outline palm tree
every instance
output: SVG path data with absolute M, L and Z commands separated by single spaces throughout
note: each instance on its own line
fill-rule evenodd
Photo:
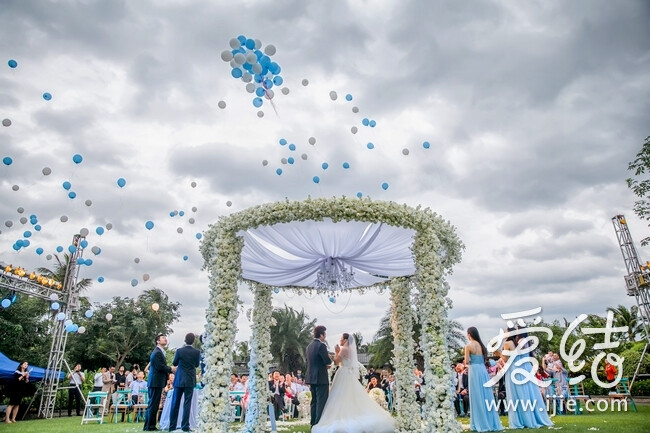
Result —
M 313 338 L 313 329 L 317 319 L 309 320 L 309 316 L 305 314 L 304 309 L 299 312 L 285 305 L 284 308 L 277 308 L 272 312 L 272 316 L 275 320 L 276 324 L 270 328 L 270 333 L 271 341 L 270 350 L 281 372 L 294 372 L 300 369 L 305 370 L 306 364 L 305 351 L 307 346 Z
M 70 259 L 70 255 L 66 253 L 63 256 L 63 261 L 56 254 L 54 256 L 57 262 L 53 271 L 47 268 L 41 267 L 37 269 L 37 272 L 49 278 L 51 278 L 57 282 L 64 283 L 65 277 L 68 271 Z M 80 280 L 75 284 L 75 288 L 80 292 L 87 290 L 92 284 L 92 279 L 85 278 Z
M 626 342 L 633 342 L 643 338 L 645 330 L 641 320 L 639 320 L 638 307 L 635 305 L 629 309 L 623 305 L 619 305 L 616 307 L 608 307 L 606 311 L 614 313 L 614 326 L 619 327 L 624 327 L 628 328 L 628 332 L 619 336 L 619 340 Z

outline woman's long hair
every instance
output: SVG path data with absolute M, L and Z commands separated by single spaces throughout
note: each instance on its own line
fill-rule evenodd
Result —
M 481 347 L 482 353 L 484 359 L 484 363 L 487 367 L 488 363 L 487 354 L 487 349 L 481 339 L 478 331 L 476 327 L 469 327 L 467 331 L 467 332 L 473 340 L 478 342 Z

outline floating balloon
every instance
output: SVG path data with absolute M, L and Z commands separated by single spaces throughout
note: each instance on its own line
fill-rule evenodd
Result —
M 5 225 L 7 228 L 11 228 L 13 226 L 13 222 L 11 220 L 7 220 L 6 222 L 5 220 Z
M 290 144 L 288 148 L 289 148 L 290 151 L 295 151 L 296 149 L 296 148 L 295 144 L 291 143 L 293 144 Z
M 188 261 L 189 257 L 186 255 L 184 255 L 183 258 L 184 261 Z
M 104 277 L 101 276 L 97 278 L 97 280 L 99 283 L 103 283 L 105 281 Z
M 406 156 L 407 155 L 409 155 L 409 149 L 405 148 L 403 149 L 402 150 L 402 154 Z
M 320 180 L 319 176 L 314 176 L 312 180 L 314 180 L 312 181 L 317 184 L 321 181 Z
M 51 168 L 47 167 L 44 167 L 42 170 L 42 174 L 46 176 L 50 175 L 52 171 Z
M 131 282 L 131 286 L 134 287 L 138 285 L 138 280 L 136 279 L 132 279 Z
M 22 207 L 18 207 L 17 210 L 18 213 L 20 214 L 24 213 L 24 208 Z
M 305 153 L 304 152 L 301 156 L 301 159 L 306 160 L 308 159 L 308 155 Z
M 60 217 L 60 221 L 64 223 L 68 221 L 68 217 L 64 215 Z
M 71 183 L 69 181 L 65 181 L 62 183 L 62 187 L 66 190 L 70 190 L 71 186 Z
M 7 127 L 11 126 L 12 122 L 10 119 L 6 118 L 2 120 L 2 125 L 6 127 Z
M 41 227 L 42 228 L 40 225 L 36 224 L 35 226 L 34 224 L 34 230 L 37 231 L 41 231 Z
M 359 198 L 360 198 L 364 195 L 360 192 L 357 192 L 356 196 Z
M 373 128 L 376 126 L 376 121 L 374 120 L 370 120 L 369 122 L 369 126 Z
M 72 157 L 74 163 L 79 164 L 83 161 L 83 159 L 82 155 L 78 154 L 73 155 L 73 159 Z
M 263 160 L 262 163 L 263 166 L 267 166 L 268 165 L 268 161 L 267 160 Z
M 257 112 L 257 117 L 259 118 L 263 118 L 264 116 L 264 112 L 260 110 L 260 111 Z
M 226 102 L 222 100 L 220 100 L 217 105 L 221 109 L 225 109 L 226 107 Z
M 83 326 L 78 326 L 77 332 L 80 334 L 82 334 L 86 332 L 86 328 Z
M 19 190 L 19 186 L 17 185 L 13 185 L 12 188 L 13 191 L 17 191 Z
M 358 128 L 355 126 L 354 125 L 351 129 L 352 134 L 356 134 L 358 132 Z
M 369 126 L 369 120 L 368 118 L 364 118 L 363 120 L 362 118 L 362 124 L 365 126 Z
M 385 182 L 381 184 L 381 186 L 383 190 L 387 190 L 389 186 L 389 184 Z
M 19 221 L 22 223 L 20 224 L 26 224 L 27 222 L 27 218 L 25 217 L 21 217 Z
M 41 255 L 44 251 L 43 248 L 39 248 L 41 247 L 37 248 L 36 249 L 35 251 L 37 255 Z
M 153 229 L 154 225 L 153 221 L 148 221 L 145 223 L 145 227 L 148 231 L 149 230 Z
M 16 68 L 18 64 L 16 60 L 12 59 L 11 58 L 8 62 L 8 66 L 11 68 Z
M 56 319 L 60 321 L 64 320 L 66 316 L 65 317 L 65 313 L 61 312 L 59 312 L 58 314 L 57 312 Z
M 282 137 L 279 141 L 279 144 L 283 146 L 287 144 L 287 140 L 283 138 Z
M 282 170 L 283 169 L 280 168 L 276 169 L 276 173 L 277 175 L 281 175 L 282 174 Z
M 193 218 L 189 218 L 188 221 L 190 224 L 194 224 L 195 223 L 195 219 Z
M 327 162 L 323 162 L 322 165 L 321 164 L 323 170 L 329 169 L 328 168 L 329 166 Z
M 367 148 L 370 149 L 374 149 L 374 144 L 371 142 L 370 141 L 367 145 Z
M 158 312 L 158 311 L 160 307 L 158 303 L 153 303 L 151 307 L 154 312 Z
M 107 313 L 105 317 L 107 321 L 111 321 L 113 317 L 114 316 L 110 313 Z
M 77 248 L 75 245 L 69 245 L 68 250 L 71 254 L 74 254 L 76 252 Z
M 50 293 L 49 299 L 52 301 L 57 301 L 59 298 L 58 294 L 54 293 L 52 293 L 51 295 Z
M 12 164 L 13 163 L 13 159 L 12 158 L 7 156 L 3 158 L 3 163 L 8 166 Z
M 311 145 L 315 145 L 316 141 L 315 137 L 311 137 L 308 139 L 308 143 Z
M 290 93 L 290 89 L 286 87 L 283 87 L 281 90 L 282 94 L 287 95 Z
M 177 233 L 181 234 L 183 233 L 183 229 L 182 227 L 178 227 L 176 231 L 177 231 Z
M 141 263 L 140 262 L 140 258 L 136 257 L 135 259 L 134 257 L 134 262 L 137 264 Z
M 52 255 L 51 254 L 47 254 L 49 255 L 46 255 L 46 260 L 48 260 L 48 261 L 52 259 Z
M 289 157 L 288 159 L 287 157 L 287 162 L 290 164 L 294 164 L 295 161 L 293 157 Z
M 98 255 L 102 252 L 101 251 L 100 247 L 96 246 L 94 246 L 91 248 L 91 252 L 96 255 Z
M 345 99 L 348 101 L 352 101 L 353 98 L 351 94 L 346 94 Z
M 145 282 L 149 280 L 150 279 L 150 275 L 146 273 L 142 276 L 143 281 L 145 281 Z
M 333 101 L 337 100 L 338 96 L 336 91 L 330 91 L 329 95 L 331 100 Z
M 76 193 L 74 191 L 70 191 L 68 194 L 68 197 L 71 199 L 75 199 L 76 197 Z
M 232 201 L 228 200 L 226 203 L 227 208 L 228 207 L 231 207 L 232 205 Z
M 8 309 L 11 304 L 11 301 L 8 299 L 3 299 L 1 303 L 2 307 L 6 309 L 7 307 Z
M 264 54 L 271 56 L 275 54 L 276 52 L 276 48 L 274 45 L 270 44 L 266 46 L 264 50 Z
M 281 158 L 281 163 L 286 165 L 288 163 L 288 159 L 286 158 Z
M 93 316 L 94 312 L 92 309 L 89 309 L 85 311 L 85 317 L 87 318 L 91 318 Z
M 336 303 L 336 298 L 332 296 L 333 297 L 329 297 L 329 302 L 332 303 Z
M 88 258 L 89 259 L 85 259 L 83 264 L 85 264 L 87 266 L 92 266 L 93 262 L 93 260 Z
M 349 169 L 350 165 L 348 162 L 344 162 L 342 165 L 343 168 L 345 169 Z
M 123 188 L 126 184 L 126 180 L 123 178 L 119 178 L 117 181 L 117 185 L 121 188 Z
M 57 252 L 60 253 L 63 251 L 63 247 L 61 246 L 57 246 L 56 249 Z
M 85 259 L 84 259 L 80 257 L 81 258 L 77 258 L 76 263 L 79 265 L 84 265 L 85 263 Z
M 423 148 L 428 149 L 430 148 L 430 143 L 428 141 L 424 141 L 423 144 Z
M 309 82 L 309 80 L 307 79 L 303 79 L 302 82 L 301 82 L 303 86 L 308 86 Z
M 89 207 L 92 205 L 92 201 L 88 199 L 89 200 L 85 200 L 85 205 Z
M 110 231 L 113 227 L 114 226 L 110 223 L 108 223 L 105 225 L 106 229 L 106 230 Z
M 89 233 L 89 230 L 86 228 L 82 228 L 80 231 L 80 235 L 83 237 L 87 237 Z M 83 240 L 82 243 L 83 245 Z M 87 240 L 86 243 L 87 245 Z
M 194 180 L 192 183 L 191 181 L 191 186 L 192 188 L 196 188 L 197 184 Z
M 57 302 L 53 302 L 51 305 L 51 309 L 54 310 L 59 310 L 60 306 L 61 305 Z
M 352 108 L 352 112 L 354 113 L 358 113 L 359 112 L 359 108 L 357 106 L 353 106 Z
M 197 207 L 192 207 L 192 212 L 197 212 Z

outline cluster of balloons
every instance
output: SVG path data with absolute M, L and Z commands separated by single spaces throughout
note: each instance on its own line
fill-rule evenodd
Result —
M 270 58 L 276 53 L 275 45 L 267 45 L 261 52 L 262 44 L 261 40 L 246 38 L 243 34 L 235 38 L 231 39 L 229 43 L 231 50 L 226 50 L 221 53 L 222 60 L 230 63 L 232 78 L 241 79 L 246 85 L 246 90 L 250 93 L 254 93 L 253 105 L 257 108 L 263 106 L 263 97 L 271 100 L 275 96 L 272 88 L 283 84 L 280 65 Z M 219 107 L 223 109 L 226 105 L 224 101 L 219 101 Z M 288 88 L 282 88 L 282 94 L 288 94 Z

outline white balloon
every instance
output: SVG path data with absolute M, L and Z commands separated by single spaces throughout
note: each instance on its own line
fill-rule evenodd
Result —
M 80 335 L 81 334 L 85 333 L 86 329 L 84 326 L 80 326 L 77 331 Z
M 256 63 L 257 63 L 257 57 L 255 53 L 253 52 L 249 52 L 244 56 L 246 57 L 246 61 L 252 65 Z
M 264 48 L 264 53 L 269 56 L 271 56 L 275 54 L 276 52 L 276 48 L 274 45 L 270 44 Z
M 302 83 L 303 86 L 307 86 L 309 83 L 310 82 L 306 79 L 304 79 L 303 78 Z
M 252 66 L 252 71 L 256 74 L 260 74 L 262 71 L 262 66 L 258 63 L 254 63 Z
M 242 53 L 237 53 L 236 55 L 235 53 L 234 59 L 233 59 L 237 65 L 242 65 L 246 60 L 246 56 Z
M 183 229 L 182 227 L 178 227 L 177 229 L 177 233 L 181 234 L 183 233 Z
M 111 321 L 113 317 L 114 316 L 110 313 L 107 313 L 105 317 L 107 321 Z
M 54 293 L 52 293 L 49 297 L 50 300 L 53 301 L 58 301 L 59 297 L 58 294 Z
M 232 38 L 229 42 L 230 47 L 234 49 L 237 49 L 241 47 L 241 44 L 238 38 Z
M 288 95 L 290 93 L 290 89 L 286 87 L 283 87 L 281 90 L 281 91 L 284 95 Z
M 358 132 L 358 128 L 355 126 L 354 125 L 351 129 L 352 134 L 356 134 Z
M 262 44 L 261 40 L 257 39 L 254 39 L 255 45 L 254 44 L 254 49 L 259 50 L 261 48 Z
M 259 118 L 263 118 L 264 116 L 264 112 L 261 110 L 257 112 L 258 119 Z
M 262 163 L 263 166 L 267 166 L 268 165 L 268 161 L 267 160 L 263 160 Z
M 86 228 L 82 228 L 80 231 L 80 235 L 83 237 L 84 237 L 88 236 L 89 232 L 90 231 Z
M 51 168 L 47 167 L 44 167 L 42 170 L 43 175 L 50 175 L 52 171 Z
M 246 91 L 249 93 L 254 93 L 256 88 L 256 84 L 252 83 L 248 83 L 246 86 Z
M 314 145 L 315 145 L 316 141 L 315 137 L 310 137 L 308 140 L 309 144 Z
M 144 276 L 142 277 L 143 281 L 148 281 L 150 279 L 150 275 L 146 273 L 142 275 Z
M 353 113 L 357 113 L 359 112 L 359 108 L 355 106 L 353 108 L 352 106 L 352 111 Z
M 249 72 L 244 72 L 241 78 L 242 81 L 246 83 L 250 83 L 252 81 L 253 77 Z
M 226 107 L 226 102 L 222 100 L 218 102 L 218 107 L 221 109 L 225 109 Z
M 332 90 L 329 94 L 331 100 L 335 101 L 336 99 L 337 101 L 337 92 L 333 91 Z
M 158 311 L 160 307 L 158 303 L 153 303 L 151 307 L 154 312 L 157 312 Z
M 233 57 L 232 52 L 228 50 L 224 50 L 221 54 L 221 59 L 226 62 L 228 62 L 233 59 Z

